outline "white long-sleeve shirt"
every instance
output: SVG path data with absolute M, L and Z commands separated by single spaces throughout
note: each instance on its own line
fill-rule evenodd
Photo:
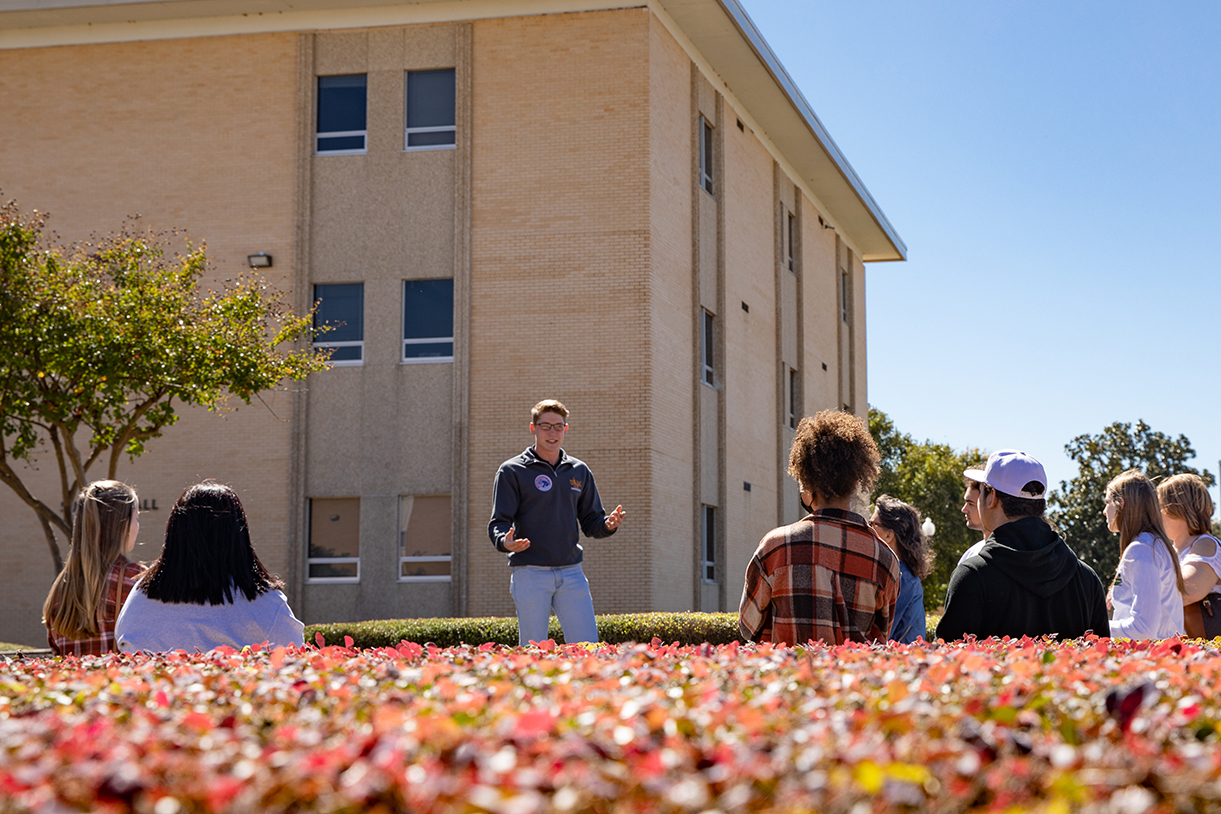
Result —
M 1148 639 L 1169 637 L 1184 634 L 1184 610 L 1182 593 L 1178 589 L 1172 556 L 1164 543 L 1145 531 L 1129 544 L 1120 562 L 1116 584 L 1112 591 L 1113 615 L 1109 626 L 1112 638 Z
M 303 623 L 296 618 L 281 590 L 269 590 L 249 602 L 240 590 L 234 589 L 234 602 L 220 605 L 172 604 L 150 599 L 136 585 L 128 597 L 116 623 L 116 641 L 121 652 L 157 652 L 179 650 L 205 652 L 223 644 L 237 649 L 266 642 L 272 646 L 296 644 L 303 645 Z

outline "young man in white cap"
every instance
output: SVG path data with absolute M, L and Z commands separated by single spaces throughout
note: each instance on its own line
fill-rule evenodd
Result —
M 983 527 L 991 530 L 980 552 L 956 567 L 948 587 L 944 614 L 937 628 L 936 637 L 950 641 L 972 634 L 980 638 L 1056 635 L 1061 639 L 1077 638 L 1091 631 L 1101 636 L 1110 635 L 1104 588 L 1092 568 L 1080 561 L 1043 517 L 1046 507 L 1047 479 L 1042 464 L 1019 450 L 1001 450 L 990 455 L 984 470 L 967 470 L 963 475 L 980 483 L 976 506 Z

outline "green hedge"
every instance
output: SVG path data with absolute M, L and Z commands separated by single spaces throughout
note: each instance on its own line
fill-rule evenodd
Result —
M 518 643 L 517 621 L 515 617 L 487 617 L 483 618 L 438 618 L 391 620 L 311 625 L 305 628 L 305 642 L 314 643 L 321 632 L 327 645 L 344 645 L 345 636 L 351 636 L 355 647 L 363 648 L 395 646 L 403 640 L 421 644 L 432 643 L 442 647 L 492 642 L 512 646 Z M 596 617 L 600 638 L 607 643 L 639 642 L 647 643 L 656 637 L 669 644 L 677 641 L 681 644 L 725 644 L 740 640 L 737 631 L 738 617 L 737 613 L 702 613 L 683 612 L 607 615 Z M 550 623 L 550 635 L 558 644 L 564 641 L 560 625 L 553 616 Z

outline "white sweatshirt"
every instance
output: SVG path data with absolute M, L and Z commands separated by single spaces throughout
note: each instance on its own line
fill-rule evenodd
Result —
M 1169 637 L 1184 634 L 1184 610 L 1182 593 L 1178 589 L 1172 556 L 1164 543 L 1145 531 L 1129 544 L 1120 562 L 1117 579 L 1112 591 L 1113 615 L 1109 626 L 1112 638 L 1148 639 Z
M 224 645 L 236 648 L 268 642 L 270 646 L 303 645 L 303 625 L 294 615 L 284 594 L 277 590 L 269 590 L 249 602 L 240 590 L 234 589 L 234 603 L 218 605 L 183 603 L 164 603 L 150 598 L 140 590 L 138 582 L 126 600 L 116 623 L 115 636 L 121 652 L 205 651 Z

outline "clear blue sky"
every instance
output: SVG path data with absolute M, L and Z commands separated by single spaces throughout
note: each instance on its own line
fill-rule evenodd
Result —
M 935 0 L 741 0 L 745 8 L 908 247 L 908 261 L 867 266 L 868 383 L 870 404 L 890 414 L 900 431 L 960 448 L 1023 448 L 1044 462 L 1054 488 L 1077 472 L 1063 446 L 1078 434 L 1097 434 L 1111 422 L 1144 420 L 1159 432 L 1188 436 L 1198 456 L 1192 465 L 1216 473 L 1221 452 L 1221 319 L 1221 253 L 1216 245 L 1221 221 L 1221 2 L 1190 2 L 942 2 Z

